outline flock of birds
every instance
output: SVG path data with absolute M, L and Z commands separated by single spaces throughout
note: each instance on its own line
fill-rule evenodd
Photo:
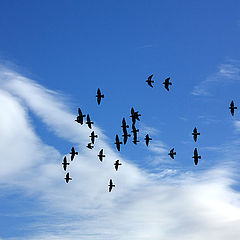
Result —
M 118 151 L 120 151 L 120 147 L 124 142 L 124 146 L 127 142 L 128 138 L 132 136 L 128 133 L 129 124 L 128 126 L 125 119 L 123 116 L 121 128 L 123 132 L 122 136 L 123 138 L 123 142 L 120 141 L 117 133 L 115 139 L 114 145 L 115 144 Z M 139 142 L 137 134 L 140 130 L 136 128 L 136 120 L 140 121 L 140 115 L 132 106 L 131 110 L 132 128 L 133 139 L 132 141 L 135 145 Z M 90 143 L 88 143 L 86 147 L 90 149 L 94 148 L 95 139 L 99 137 L 97 136 L 93 130 L 90 135 Z M 86 115 L 83 114 L 80 108 L 78 108 L 78 115 L 75 121 L 80 124 L 83 125 L 84 122 L 83 119 Z M 202 159 L 198 152 L 197 148 L 195 148 L 193 157 L 195 165 L 199 164 L 198 163 L 198 159 Z M 99 88 L 98 88 L 96 97 L 98 105 L 100 105 L 101 99 L 105 97 L 101 92 Z M 169 86 L 173 84 L 170 81 L 170 77 L 168 77 L 163 83 L 166 90 L 169 91 Z M 194 142 L 196 142 L 197 138 L 200 134 L 195 126 L 192 133 Z M 67 157 L 65 156 L 62 163 L 64 171 L 67 171 L 67 166 L 71 163 L 67 162 Z M 92 124 L 95 124 L 91 120 L 89 114 L 87 114 L 87 120 L 86 123 L 89 128 L 92 129 Z M 153 139 L 147 133 L 144 139 L 146 146 L 149 146 L 149 142 Z M 102 148 L 97 156 L 102 163 L 104 156 L 105 158 L 104 151 Z M 70 153 L 71 157 L 72 162 L 75 156 L 79 154 L 75 150 L 73 146 Z M 150 75 L 146 81 L 149 86 L 152 87 L 154 82 L 152 79 L 153 75 Z M 232 101 L 229 108 L 231 112 L 232 116 L 234 116 L 234 110 L 238 108 L 234 106 L 234 102 Z M 116 160 L 114 165 L 116 172 L 122 164 L 119 160 Z M 109 189 L 109 192 L 111 192 L 113 187 L 116 187 L 111 178 L 108 185 Z M 72 179 L 70 176 L 69 171 L 64 178 L 67 184 Z M 173 160 L 176 152 L 175 153 L 173 147 L 168 154 Z

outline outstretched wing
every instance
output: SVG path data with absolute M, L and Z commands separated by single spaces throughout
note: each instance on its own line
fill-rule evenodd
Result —
M 148 79 L 150 82 L 153 76 L 153 74 L 149 76 Z

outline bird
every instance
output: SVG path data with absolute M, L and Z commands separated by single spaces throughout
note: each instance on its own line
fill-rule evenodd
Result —
M 99 106 L 100 105 L 101 99 L 104 98 L 104 95 L 102 95 L 100 90 L 98 87 L 96 98 L 97 96 L 97 101 Z
M 197 140 L 197 136 L 201 134 L 197 132 L 197 128 L 195 127 L 192 134 L 193 136 L 194 141 L 196 142 Z
M 65 177 L 64 180 L 65 178 L 67 184 L 69 181 L 70 180 L 71 180 L 73 179 L 69 177 L 69 172 L 68 172 Z
M 88 145 L 86 147 L 90 149 L 93 149 L 95 147 L 91 145 L 93 143 L 88 143 Z
M 231 112 L 232 116 L 234 116 L 234 110 L 238 108 L 234 106 L 234 102 L 232 100 L 229 108 Z
M 151 80 L 153 76 L 153 73 L 152 76 L 151 74 L 145 82 L 147 82 L 150 87 L 153 87 L 152 83 L 155 83 L 153 82 L 155 81 Z
M 74 148 L 73 146 L 70 153 L 71 155 L 71 160 L 72 162 L 76 154 L 77 155 L 78 155 L 78 151 L 77 153 Z
M 150 138 L 148 134 L 147 134 L 144 139 L 146 142 L 146 146 L 150 145 L 149 144 L 149 141 L 153 139 L 151 138 Z
M 115 168 L 116 172 L 117 171 L 119 166 L 122 165 L 119 161 L 120 160 L 116 160 L 114 164 Z
M 176 155 L 176 152 L 174 152 L 174 148 L 172 148 L 168 154 L 172 159 L 174 159 L 174 155 Z
M 169 91 L 169 85 L 173 85 L 172 84 L 169 80 L 170 80 L 170 77 L 166 78 L 168 79 L 164 79 L 166 80 L 162 83 L 164 84 L 167 91 Z
M 94 144 L 95 140 L 95 138 L 98 138 L 98 135 L 96 135 L 95 136 L 94 131 L 92 131 L 90 136 L 89 136 L 91 139 L 91 143 Z
M 198 152 L 196 147 L 194 150 L 194 156 L 191 158 L 194 158 L 194 162 L 196 166 L 198 163 L 198 159 L 201 159 L 201 156 L 198 155 Z
M 67 167 L 68 164 L 69 166 L 69 163 L 67 161 L 66 155 L 63 160 L 63 163 L 62 163 L 64 171 L 66 171 Z
M 113 144 L 116 144 L 117 150 L 120 151 L 120 144 L 121 144 L 123 143 L 119 141 L 119 138 L 117 134 L 116 133 L 115 143 Z
M 104 157 L 106 156 L 104 155 L 103 154 L 103 149 L 101 149 L 98 155 L 100 161 L 102 162 Z
M 86 117 L 86 115 L 83 115 L 81 110 L 82 109 L 78 108 L 78 114 L 80 115 L 78 115 L 76 120 L 74 120 L 82 125 L 83 123 L 83 117 Z
M 139 116 L 141 116 L 141 114 L 139 114 L 137 110 L 135 113 L 133 106 L 131 109 L 131 113 L 130 117 L 132 118 L 132 123 L 135 124 L 137 119 L 139 121 L 140 121 Z
M 91 121 L 90 118 L 89 114 L 87 114 L 87 119 L 86 123 L 91 130 L 92 126 L 91 125 L 95 123 Z
M 109 186 L 109 192 L 111 192 L 112 188 L 116 186 L 114 185 L 112 180 L 111 178 L 108 186 Z

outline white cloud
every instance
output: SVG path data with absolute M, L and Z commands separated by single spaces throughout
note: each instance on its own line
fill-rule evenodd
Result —
M 240 63 L 237 61 L 229 61 L 229 63 L 220 65 L 219 68 L 218 72 L 208 77 L 207 78 L 207 79 L 202 81 L 193 88 L 192 94 L 198 96 L 203 96 L 210 95 L 210 88 L 214 87 L 219 86 L 219 83 L 224 84 L 228 84 L 228 82 L 237 81 L 239 81 L 240 79 Z
M 28 238 L 32 240 L 55 239 L 59 240 L 78 239 L 98 239 L 113 240 L 144 239 L 161 240 L 184 239 L 188 240 L 213 239 L 238 239 L 240 235 L 239 225 L 240 221 L 240 194 L 232 188 L 235 176 L 232 167 L 219 166 L 208 171 L 196 172 L 177 172 L 171 169 L 164 173 L 154 174 L 138 168 L 115 152 L 105 141 L 106 137 L 99 128 L 95 125 L 94 129 L 99 136 L 96 146 L 93 150 L 88 150 L 85 146 L 89 139 L 90 130 L 85 126 L 80 126 L 74 122 L 75 116 L 70 112 L 57 93 L 50 91 L 30 80 L 8 69 L 2 68 L 0 72 L 0 90 L 1 116 L 0 120 L 1 144 L 1 165 L 5 168 L 0 170 L 1 187 L 8 182 L 6 188 L 17 187 L 24 189 L 28 193 L 37 193 L 39 203 L 45 208 L 45 214 L 51 220 L 30 225 L 34 233 Z M 43 142 L 34 130 L 34 123 L 29 118 L 28 111 L 32 111 L 59 137 L 73 143 L 79 150 L 79 154 L 69 167 L 69 171 L 74 180 L 68 184 L 65 184 L 61 162 L 64 154 Z M 103 164 L 98 160 L 96 154 L 103 147 L 106 155 Z M 112 177 L 116 186 L 112 193 L 108 193 L 107 184 Z M 113 164 L 116 159 L 120 159 L 123 164 L 118 172 L 114 171 Z M 166 146 L 157 146 L 156 151 L 163 153 Z M 24 235 L 13 239 L 28 239 Z M 150 144 L 154 149 L 154 144 Z

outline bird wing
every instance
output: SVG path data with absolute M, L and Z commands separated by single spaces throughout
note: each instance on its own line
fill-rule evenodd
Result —
M 153 74 L 149 76 L 148 79 L 148 80 L 152 81 L 151 80 L 153 76 Z

